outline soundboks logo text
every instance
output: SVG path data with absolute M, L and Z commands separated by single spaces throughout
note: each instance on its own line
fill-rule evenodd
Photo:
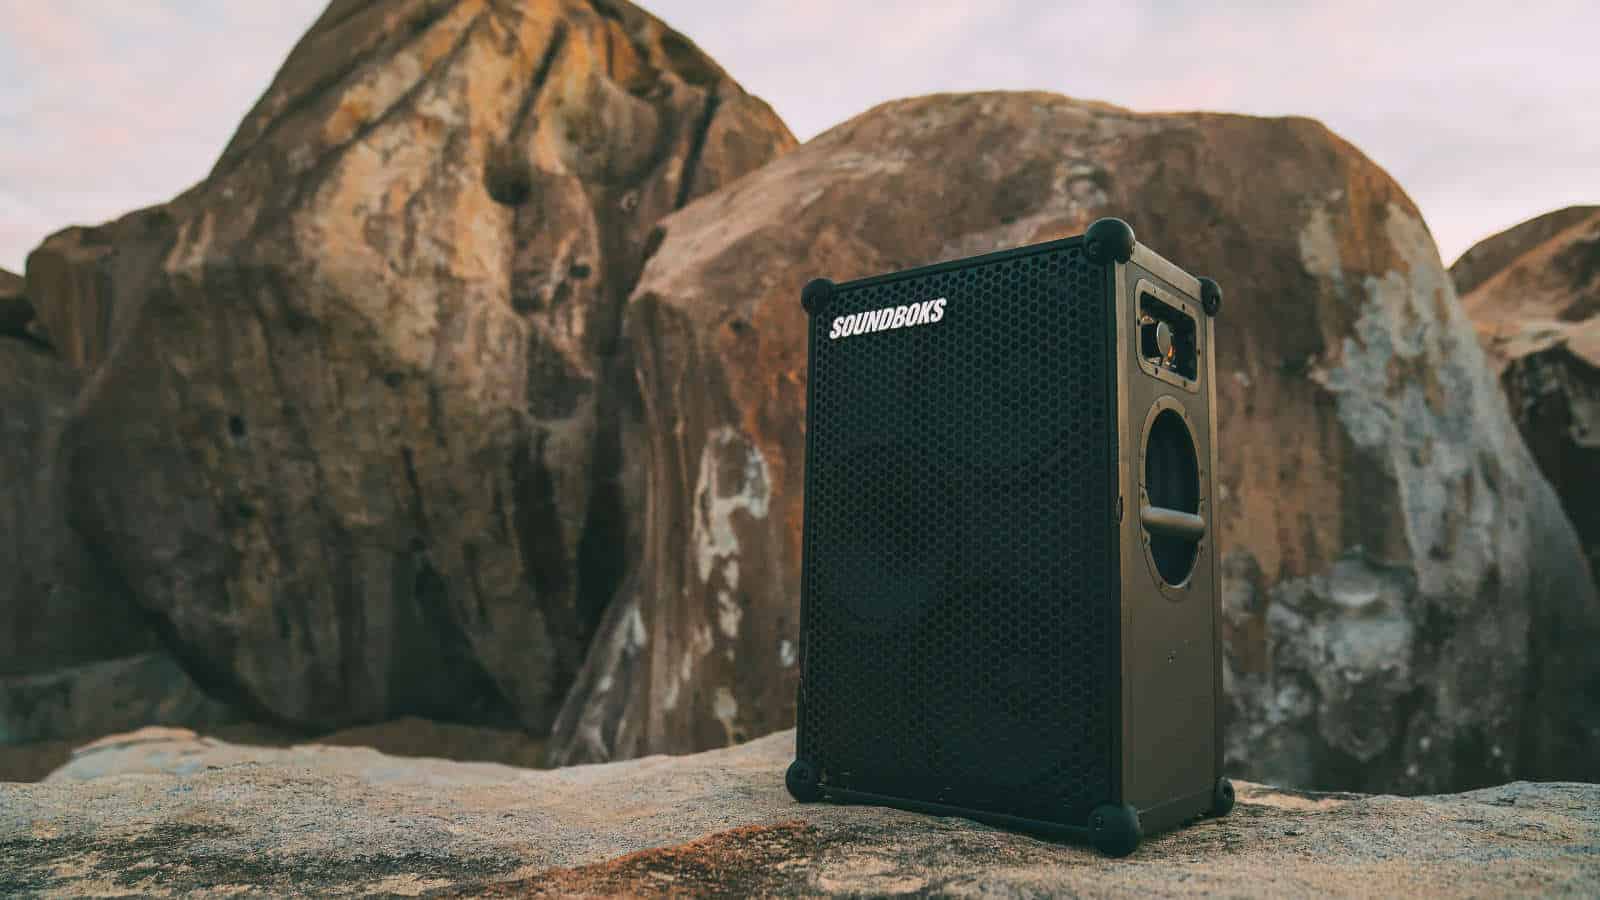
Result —
M 884 330 L 939 322 L 943 317 L 946 297 L 903 306 L 886 308 L 835 318 L 832 322 L 829 338 L 834 339 Z

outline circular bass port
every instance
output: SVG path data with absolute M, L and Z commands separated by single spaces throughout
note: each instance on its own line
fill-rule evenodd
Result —
M 1160 580 L 1167 587 L 1183 587 L 1193 572 L 1206 528 L 1202 512 L 1203 500 L 1198 456 L 1190 428 L 1181 406 L 1173 398 L 1164 397 L 1153 407 L 1145 428 L 1140 517 L 1149 562 Z

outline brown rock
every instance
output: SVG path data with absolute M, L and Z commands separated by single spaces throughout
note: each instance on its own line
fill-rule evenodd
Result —
M 39 328 L 64 361 L 87 376 L 109 356 L 115 339 L 137 315 L 144 298 L 157 288 L 162 263 L 177 237 L 177 227 L 171 211 L 164 205 L 133 212 L 98 227 L 72 227 L 52 235 L 28 255 L 26 270 L 27 294 L 37 305 Z
M 1221 540 L 1226 560 L 1230 772 L 1289 784 L 1424 792 L 1518 777 L 1600 777 L 1600 701 L 1591 690 L 1599 608 L 1571 529 L 1514 430 L 1424 223 L 1403 190 L 1361 153 L 1314 121 L 1205 114 L 1146 115 L 1046 94 L 940 95 L 885 104 L 674 215 L 629 304 L 624 337 L 638 386 L 624 434 L 638 518 L 625 581 L 553 737 L 554 758 L 569 761 L 697 749 L 756 734 L 792 717 L 800 541 L 806 331 L 798 291 L 814 275 L 843 279 L 1076 233 L 1103 214 L 1127 218 L 1143 240 L 1193 271 L 1218 277 L 1229 295 L 1219 325 Z
M 0 336 L 0 520 L 0 679 L 35 674 L 139 652 L 154 646 L 154 636 L 143 624 L 128 593 L 98 564 L 69 525 L 58 465 L 58 440 L 82 381 L 76 373 L 35 342 Z M 5 715 L 0 713 L 0 744 L 38 738 L 16 735 Z
M 1242 783 L 1231 815 L 1151 838 L 1129 859 L 1109 860 L 1081 844 L 1049 841 L 952 818 L 873 807 L 794 803 L 782 788 L 782 772 L 793 751 L 792 731 L 707 754 L 539 772 L 494 765 L 393 758 L 368 750 L 316 746 L 270 749 L 235 746 L 180 731 L 151 729 L 88 746 L 43 784 L 0 785 L 0 893 L 34 896 L 262 894 L 292 896 L 459 894 L 505 896 L 1234 896 L 1592 896 L 1600 886 L 1600 787 L 1588 783 L 1514 783 L 1466 794 L 1412 798 L 1295 792 Z
M 55 669 L 46 673 L 0 678 L 0 744 L 22 744 L 64 739 L 84 739 L 151 725 L 209 727 L 237 721 L 237 712 L 205 694 L 168 654 L 155 652 Z
M 326 746 L 368 747 L 391 756 L 436 758 L 463 761 L 486 761 L 527 768 L 541 768 L 545 754 L 544 741 L 513 729 L 492 729 L 406 717 L 374 725 L 354 727 L 319 736 L 308 742 Z
M 83 379 L 39 342 L 28 337 L 0 337 L 0 517 L 0 780 L 13 776 L 10 763 L 31 746 L 119 731 L 154 723 L 204 725 L 229 720 L 233 712 L 204 694 L 168 653 L 159 651 L 157 638 L 123 586 L 100 563 L 69 524 L 60 474 L 58 439 Z
M 1569 326 L 1519 346 L 1517 341 L 1501 345 L 1500 350 L 1514 355 L 1507 361 L 1500 377 L 1510 410 L 1542 471 L 1552 483 L 1585 548 L 1591 571 L 1600 572 L 1600 484 L 1594 476 L 1600 471 L 1600 315 L 1582 324 Z
M 1600 206 L 1573 206 L 1539 216 L 1483 240 L 1467 250 L 1449 269 L 1458 293 L 1474 318 L 1493 309 L 1502 309 L 1511 314 L 1526 313 L 1529 307 L 1551 300 L 1562 306 L 1570 305 L 1574 299 L 1569 293 L 1575 279 L 1571 277 L 1585 266 L 1586 251 L 1574 237 L 1593 230 L 1593 222 L 1600 213 Z M 1530 280 L 1547 278 L 1546 286 L 1554 288 L 1541 301 L 1531 297 L 1498 292 L 1471 299 L 1478 287 L 1515 266 L 1521 270 L 1510 279 L 1527 285 Z M 1541 265 L 1518 265 L 1519 261 L 1542 247 L 1529 262 L 1537 260 Z M 1555 272 L 1547 268 L 1548 263 L 1562 259 Z M 1591 269 L 1587 276 L 1591 281 L 1595 274 Z
M 20 276 L 0 268 L 0 336 L 21 336 L 27 334 L 27 330 L 35 315 L 32 305 L 27 299 L 24 292 L 24 281 Z
M 98 370 L 67 433 L 74 519 L 119 580 L 164 624 L 192 669 L 267 720 L 320 730 L 410 714 L 548 728 L 617 571 L 616 447 L 604 389 L 623 302 L 642 264 L 655 220 L 792 145 L 783 123 L 682 36 L 625 2 L 338 1 L 303 38 L 203 183 L 166 205 L 104 227 L 57 235 L 31 259 L 28 278 L 75 363 Z
M 1582 541 L 1592 570 L 1600 573 L 1600 487 L 1593 474 L 1600 471 L 1600 206 L 1566 208 L 1537 218 L 1488 239 L 1469 250 L 1451 269 L 1465 306 L 1496 369 L 1512 415 L 1542 472 L 1553 484 Z
M 148 684 L 100 683 L 83 678 L 81 685 L 101 687 L 129 702 L 132 710 L 140 713 L 137 723 L 120 707 L 86 721 L 94 743 L 124 744 L 121 733 L 138 727 L 141 734 L 168 733 L 170 728 L 142 727 L 157 721 L 179 726 L 173 733 L 192 735 L 195 728 L 209 737 L 235 744 L 280 747 L 312 743 L 325 746 L 367 747 L 391 756 L 491 762 L 528 768 L 542 768 L 545 754 L 544 741 L 516 729 L 486 728 L 407 717 L 320 734 L 297 732 L 262 723 L 239 720 L 235 711 L 209 704 L 184 705 L 182 695 L 173 693 L 161 700 Z M 0 782 L 37 782 L 67 763 L 86 743 L 84 734 L 75 738 L 0 745 Z M 113 661 L 111 665 L 83 667 L 96 675 L 116 673 L 116 665 L 145 668 L 150 675 L 159 672 L 155 655 Z M 6 705 L 7 681 L 0 678 L 0 714 Z M 191 682 L 185 690 L 195 690 Z

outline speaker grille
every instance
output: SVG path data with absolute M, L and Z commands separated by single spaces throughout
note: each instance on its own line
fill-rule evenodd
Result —
M 819 765 L 830 784 L 1071 823 L 1112 796 L 1111 702 L 1116 605 L 1113 414 L 1108 274 L 1085 260 L 1076 241 L 842 286 L 825 313 L 813 319 L 806 498 L 801 753 Z M 834 318 L 939 298 L 948 300 L 938 322 L 829 339 Z

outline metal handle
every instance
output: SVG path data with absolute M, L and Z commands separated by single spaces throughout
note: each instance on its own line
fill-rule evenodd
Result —
M 1148 506 L 1143 506 L 1140 515 L 1141 522 L 1146 530 L 1158 535 L 1198 540 L 1204 535 L 1206 528 L 1204 519 L 1198 515 L 1168 508 Z

